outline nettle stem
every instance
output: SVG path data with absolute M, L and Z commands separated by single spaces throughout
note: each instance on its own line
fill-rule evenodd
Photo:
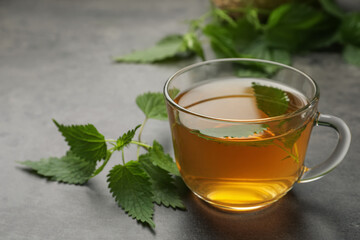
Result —
M 122 157 L 122 162 L 124 166 L 126 164 L 125 160 L 125 156 L 123 146 L 122 148 L 118 148 L 118 147 L 115 143 L 118 141 L 114 139 L 105 139 L 105 143 L 106 142 L 110 144 L 114 146 L 113 147 L 109 149 L 108 149 L 106 157 L 103 163 L 99 168 L 95 170 L 91 177 L 92 178 L 99 174 L 104 168 L 110 159 L 114 151 L 121 151 Z M 142 147 L 148 150 L 149 148 L 150 150 L 151 146 L 145 143 L 141 142 L 141 136 L 144 126 L 148 119 L 146 117 L 142 125 L 141 126 L 138 137 L 139 141 L 133 140 L 132 139 L 130 143 L 138 145 L 137 146 L 137 159 L 139 158 L 140 148 L 141 147 Z
M 145 143 L 133 140 L 132 139 L 131 143 L 138 145 L 138 149 L 140 146 L 143 147 L 148 150 L 149 148 L 150 150 L 151 146 Z
M 137 158 L 139 158 L 140 150 L 140 146 L 142 146 L 147 148 L 149 148 L 140 144 L 141 142 L 141 136 L 145 125 L 148 119 L 147 117 L 146 117 L 143 122 L 140 128 L 138 136 L 138 142 L 134 141 L 131 142 L 134 143 L 138 145 L 137 150 Z
M 112 148 L 108 150 L 107 153 L 104 163 L 97 169 L 94 172 L 91 177 L 92 178 L 99 174 L 104 168 L 110 159 L 113 152 L 114 152 L 114 148 Z
M 284 151 L 292 158 L 293 158 L 294 161 L 298 163 L 299 161 L 299 157 L 295 155 L 293 154 L 291 153 L 293 152 L 287 151 L 289 150 L 279 144 L 275 143 L 273 144 L 278 147 Z M 295 145 L 295 150 L 297 155 L 298 155 L 298 152 L 296 144 Z
M 123 165 L 125 165 L 125 161 L 124 150 L 122 150 L 122 159 Z

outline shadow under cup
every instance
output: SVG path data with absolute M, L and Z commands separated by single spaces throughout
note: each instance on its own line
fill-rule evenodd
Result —
M 164 94 L 166 98 L 176 162 L 184 181 L 194 194 L 216 207 L 233 211 L 248 211 L 262 208 L 278 200 L 290 190 L 295 182 L 304 182 L 318 179 L 331 170 L 343 159 L 350 144 L 350 133 L 345 123 L 336 117 L 318 114 L 317 109 L 319 94 L 317 85 L 309 76 L 294 68 L 270 61 L 250 59 L 218 59 L 192 65 L 178 71 L 165 83 Z M 313 124 L 333 127 L 345 139 L 339 142 L 334 152 L 328 160 L 313 169 L 305 168 L 304 161 L 307 147 Z

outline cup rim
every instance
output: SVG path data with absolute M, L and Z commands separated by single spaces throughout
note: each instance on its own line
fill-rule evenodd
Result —
M 303 113 L 312 108 L 316 104 L 319 99 L 320 94 L 318 85 L 309 75 L 294 67 L 284 64 L 268 60 L 251 58 L 219 58 L 221 59 L 216 59 L 204 61 L 189 65 L 179 70 L 169 77 L 165 84 L 163 89 L 163 93 L 167 102 L 180 111 L 184 112 L 191 115 L 206 119 L 224 122 L 243 123 L 259 123 L 275 121 L 288 119 L 299 115 Z M 191 111 L 181 106 L 174 101 L 170 96 L 168 90 L 170 82 L 182 74 L 192 69 L 206 65 L 220 62 L 255 62 L 271 64 L 284 68 L 291 70 L 300 74 L 310 81 L 315 89 L 315 93 L 311 100 L 306 105 L 299 109 L 293 112 L 271 117 L 256 119 L 229 119 L 212 116 L 205 115 Z

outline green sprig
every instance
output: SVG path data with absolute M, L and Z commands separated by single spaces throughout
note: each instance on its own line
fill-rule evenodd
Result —
M 176 166 L 170 155 L 165 154 L 162 145 L 155 140 L 152 146 L 141 141 L 141 134 L 148 119 L 156 119 L 167 120 L 167 114 L 164 100 L 161 93 L 149 93 L 151 92 L 140 95 L 136 98 L 136 102 L 139 107 L 145 114 L 145 119 L 143 123 L 128 131 L 123 134 L 116 139 L 106 139 L 92 124 L 82 125 L 63 125 L 54 120 L 53 121 L 66 140 L 70 148 L 66 155 L 60 158 L 55 157 L 45 158 L 38 161 L 24 161 L 19 163 L 33 170 L 37 174 L 51 180 L 71 184 L 85 184 L 87 181 L 101 173 L 109 162 L 115 151 L 121 152 L 122 158 L 121 163 L 114 166 L 110 171 L 107 177 L 108 186 L 115 200 L 122 209 L 131 217 L 141 222 L 148 224 L 152 228 L 156 228 L 153 220 L 154 204 L 163 205 L 169 207 L 181 209 L 185 208 L 180 197 L 172 176 L 180 176 Z M 137 156 L 137 160 L 125 162 L 124 152 L 126 147 L 132 144 L 145 149 L 147 153 Z M 138 141 L 134 140 L 136 132 L 139 128 Z M 96 165 L 99 160 L 101 165 L 96 169 Z
M 185 21 L 189 24 L 188 33 L 166 36 L 153 47 L 131 53 L 115 60 L 119 62 L 152 63 L 176 58 L 181 59 L 188 58 L 196 55 L 205 61 L 205 54 L 203 50 L 207 48 L 205 44 L 209 43 L 217 58 L 232 58 L 236 57 L 259 58 L 290 64 L 293 55 L 322 50 L 340 50 L 343 54 L 345 60 L 349 63 L 360 66 L 360 12 L 345 13 L 334 0 L 321 0 L 317 1 L 294 1 L 283 4 L 272 10 L 259 9 L 250 5 L 239 9 L 225 10 L 213 7 L 206 13 L 196 19 Z M 255 70 L 250 73 L 253 77 L 258 75 Z

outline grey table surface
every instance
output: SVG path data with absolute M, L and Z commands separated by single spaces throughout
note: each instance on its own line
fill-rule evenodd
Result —
M 104 172 L 83 186 L 66 185 L 48 181 L 23 170 L 16 161 L 35 160 L 50 156 L 61 156 L 67 150 L 67 146 L 51 121 L 52 117 L 65 124 L 93 123 L 107 138 L 114 138 L 141 122 L 143 115 L 137 108 L 134 101 L 136 95 L 149 91 L 161 91 L 165 80 L 176 70 L 199 59 L 195 59 L 169 64 L 138 65 L 134 64 L 113 64 L 112 57 L 151 45 L 166 34 L 186 32 L 184 20 L 194 18 L 205 12 L 208 7 L 208 1 L 130 0 L 77 1 L 61 0 L 0 0 L 0 206 L 0 239 L 196 239 L 353 239 L 360 239 L 360 196 L 359 165 L 360 147 L 359 112 L 360 69 L 346 64 L 340 55 L 332 53 L 319 53 L 294 58 L 295 66 L 311 75 L 319 83 L 321 94 L 319 110 L 324 113 L 340 116 L 348 123 L 352 132 L 352 145 L 344 161 L 330 174 L 318 181 L 305 184 L 296 184 L 293 190 L 277 203 L 262 211 L 243 214 L 234 214 L 218 211 L 205 204 L 186 191 L 183 196 L 188 211 L 178 211 L 156 206 L 154 218 L 156 229 L 151 231 L 126 215 L 116 204 L 107 188 L 106 173 L 121 158 L 117 155 Z M 307 161 L 319 162 L 325 159 L 336 142 L 336 134 L 328 129 L 314 128 L 307 157 Z M 144 132 L 143 139 L 149 143 L 155 138 L 171 153 L 172 148 L 168 122 L 150 121 Z M 135 149 L 130 147 L 125 159 L 134 159 Z

